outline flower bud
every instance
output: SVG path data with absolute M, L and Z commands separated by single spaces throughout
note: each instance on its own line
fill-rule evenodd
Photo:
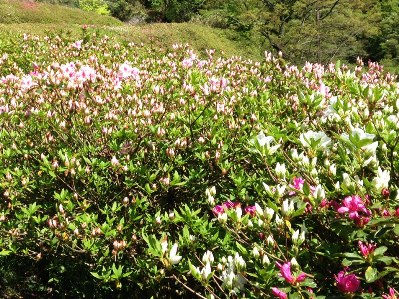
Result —
M 277 226 L 282 226 L 284 223 L 284 221 L 280 218 L 278 214 L 276 214 L 275 218 L 275 222 Z
M 222 213 L 218 215 L 218 219 L 220 223 L 225 224 L 227 221 L 227 215 L 226 213 Z
M 223 268 L 222 264 L 218 263 L 217 268 L 217 270 L 222 271 L 223 269 Z
M 295 257 L 294 256 L 291 260 L 291 265 L 294 270 L 297 270 L 299 267 L 299 265 Z
M 242 215 L 242 211 L 241 206 L 240 208 L 239 206 L 235 208 L 236 215 L 237 217 L 237 219 L 240 223 Z
M 292 235 L 292 242 L 296 245 L 298 245 L 299 234 L 299 230 L 296 230 Z
M 255 246 L 252 251 L 252 253 L 253 257 L 258 258 L 260 255 L 258 248 Z
M 249 218 L 247 225 L 249 228 L 253 228 L 253 223 Z
M 334 164 L 330 165 L 329 169 L 330 173 L 334 176 L 336 175 L 336 166 L 337 165 Z
M 264 265 L 268 265 L 270 264 L 270 260 L 268 256 L 265 254 L 264 254 L 262 258 L 262 264 Z
M 203 263 L 205 263 L 210 262 L 208 263 L 213 263 L 214 259 L 213 253 L 212 252 L 208 250 L 208 251 L 205 252 L 202 259 Z
M 299 159 L 298 153 L 296 148 L 295 148 L 291 150 L 291 156 L 294 161 L 298 161 Z
M 234 259 L 234 263 L 237 269 L 237 272 L 241 272 L 245 270 L 246 264 L 243 258 L 237 253 L 236 252 Z
M 266 207 L 265 211 L 267 220 L 270 221 L 271 221 L 275 212 L 274 211 L 272 208 Z
M 287 199 L 285 200 L 284 200 L 282 205 L 281 212 L 283 216 L 290 216 L 294 211 L 294 202 L 288 199 Z
M 286 168 L 284 163 L 280 164 L 278 161 L 276 165 L 275 171 L 277 175 L 280 179 L 285 179 Z
M 258 215 L 262 217 L 263 215 L 263 210 L 258 203 L 255 203 L 255 208 Z
M 269 235 L 266 240 L 267 245 L 271 247 L 275 246 L 274 245 L 274 240 L 272 236 L 270 235 Z
M 275 194 L 279 197 L 277 198 L 281 198 L 284 194 L 286 187 L 286 185 L 278 185 L 276 188 L 277 194 Z

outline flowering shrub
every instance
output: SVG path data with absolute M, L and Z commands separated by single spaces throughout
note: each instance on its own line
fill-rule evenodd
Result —
M 201 56 L 186 46 L 175 45 L 169 51 L 112 43 L 106 38 L 85 38 L 77 42 L 57 37 L 40 38 L 25 34 L 21 47 L 13 53 L 0 53 L 0 267 L 6 285 L 24 281 L 23 294 L 108 297 L 114 294 L 139 297 L 269 298 L 397 298 L 399 275 L 398 241 L 399 235 L 398 156 L 399 84 L 376 63 L 363 67 L 361 62 L 353 71 L 346 66 L 309 64 L 300 69 L 266 53 L 264 63 L 235 58 L 216 58 L 212 49 Z

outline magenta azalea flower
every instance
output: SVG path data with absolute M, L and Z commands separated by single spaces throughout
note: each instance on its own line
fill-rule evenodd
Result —
M 292 181 L 292 185 L 289 186 L 297 190 L 302 190 L 303 185 L 304 185 L 305 180 L 303 178 L 299 177 L 294 177 Z M 295 195 L 296 193 L 295 191 L 291 191 L 290 190 L 289 195 Z
M 376 247 L 376 245 L 374 244 L 363 243 L 362 241 L 358 241 L 358 243 L 360 251 L 364 257 L 368 257 L 369 255 L 373 253 Z
M 272 290 L 273 295 L 281 299 L 287 299 L 288 297 L 286 293 L 279 289 L 275 287 L 273 287 Z
M 247 206 L 245 209 L 245 213 L 252 215 L 250 216 L 255 216 L 256 214 L 256 207 L 254 206 Z
M 395 290 L 393 288 L 389 288 L 389 294 L 383 294 L 382 297 L 384 299 L 398 299 L 398 298 L 395 294 Z
M 304 184 L 305 180 L 303 178 L 299 177 L 295 177 L 294 176 L 293 181 L 292 187 L 298 190 L 301 190 Z
M 354 220 L 355 224 L 359 226 L 363 226 L 369 222 L 370 221 L 371 211 L 366 208 L 365 204 L 361 198 L 357 195 L 352 195 L 354 196 L 349 196 L 344 199 L 341 206 L 338 207 L 337 212 L 341 214 L 348 213 L 350 219 Z
M 346 197 L 343 201 L 343 204 L 338 210 L 339 213 L 349 213 L 349 218 L 352 219 L 358 218 L 359 216 L 358 212 L 360 211 L 364 211 L 365 212 L 367 210 L 364 204 L 362 199 L 357 195 L 352 195 L 354 196 L 350 196 Z
M 216 205 L 212 210 L 215 216 L 218 216 L 225 213 L 225 209 L 226 210 L 238 207 L 240 206 L 240 203 L 238 202 L 233 202 L 229 200 L 229 201 L 224 202 L 222 205 Z
M 277 262 L 276 264 L 280 269 L 280 276 L 284 278 L 287 282 L 293 285 L 294 284 L 298 282 L 303 282 L 306 278 L 306 274 L 304 273 L 303 272 L 296 277 L 293 276 L 291 270 L 291 264 L 290 262 L 284 263 L 282 266 L 281 264 Z
M 335 277 L 337 283 L 337 287 L 339 291 L 346 293 L 353 293 L 357 291 L 359 289 L 360 285 L 360 280 L 353 274 L 348 274 L 347 275 L 345 271 L 340 271 Z
M 240 206 L 240 203 L 238 202 L 233 202 L 229 200 L 225 202 L 224 201 L 223 206 L 224 206 L 228 209 L 233 208 Z
M 212 210 L 212 211 L 215 215 L 216 216 L 217 216 L 224 213 L 225 211 L 224 212 L 224 207 L 221 205 L 216 205 Z

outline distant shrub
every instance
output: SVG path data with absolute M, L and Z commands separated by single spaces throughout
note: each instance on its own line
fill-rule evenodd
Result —
M 92 11 L 102 15 L 109 15 L 110 13 L 110 11 L 107 4 L 104 0 L 78 0 L 79 2 L 79 8 L 80 8 L 86 11 Z

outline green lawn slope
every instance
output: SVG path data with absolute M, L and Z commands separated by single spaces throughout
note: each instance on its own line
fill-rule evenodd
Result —
M 173 23 L 169 24 L 163 23 L 136 25 L 125 24 L 114 18 L 80 10 L 76 8 L 25 0 L 21 1 L 13 0 L 0 0 L 0 53 L 2 43 L 19 34 L 27 33 L 41 35 L 52 33 L 67 32 L 78 39 L 81 39 L 81 24 L 94 25 L 89 28 L 99 34 L 107 35 L 121 42 L 127 42 L 142 43 L 151 47 L 166 48 L 176 43 L 188 44 L 195 49 L 202 52 L 206 49 L 214 49 L 219 53 L 224 53 L 228 56 L 236 55 L 251 59 L 258 60 L 262 59 L 263 51 L 258 40 L 253 36 L 246 38 L 233 31 L 212 28 L 204 25 L 192 23 Z
M 30 23 L 49 24 L 85 24 L 108 25 L 117 25 L 122 23 L 120 21 L 112 17 L 100 15 L 74 8 L 59 5 L 36 2 L 32 0 L 0 0 L 0 24 Z

